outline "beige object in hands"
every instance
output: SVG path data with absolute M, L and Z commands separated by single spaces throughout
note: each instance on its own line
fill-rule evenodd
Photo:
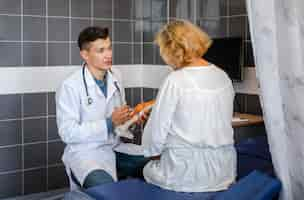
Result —
M 134 136 L 129 129 L 129 127 L 139 120 L 142 116 L 152 108 L 155 102 L 155 100 L 151 100 L 151 101 L 144 102 L 137 105 L 135 107 L 131 115 L 132 117 L 132 118 L 121 125 L 116 127 L 115 130 L 116 135 L 120 137 L 124 137 L 129 139 L 133 139 L 134 137 Z

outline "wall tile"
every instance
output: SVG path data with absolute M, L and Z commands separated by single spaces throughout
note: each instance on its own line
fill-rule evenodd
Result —
M 46 94 L 44 93 L 32 93 L 30 94 L 24 94 L 23 98 L 24 108 L 24 117 L 42 116 L 46 116 Z
M 114 2 L 114 18 L 117 19 L 131 19 L 133 18 L 132 11 L 132 0 L 113 0 Z
M 60 66 L 65 65 L 69 65 L 69 43 L 49 43 L 48 46 L 48 65 L 53 66 L 59 65 Z
M 56 118 L 54 117 L 49 117 L 48 120 L 48 140 L 55 140 L 60 139 L 58 132 L 57 124 L 56 122 Z
M 81 31 L 87 27 L 90 26 L 90 20 L 82 19 L 72 19 L 71 24 L 71 30 L 72 36 L 71 40 L 73 41 L 77 41 L 78 39 L 78 37 Z
M 113 51 L 114 55 L 113 63 L 116 64 L 132 64 L 132 45 L 130 44 L 120 44 L 114 43 L 114 47 Z
M 71 56 L 72 65 L 81 65 L 83 62 L 80 56 L 80 51 L 77 43 L 72 43 L 71 48 L 70 46 Z
M 143 101 L 146 102 L 144 101 L 149 101 L 153 99 L 154 99 L 154 92 L 152 88 L 143 88 Z
M 22 138 L 21 121 L 19 120 L 15 120 L 11 121 L 1 121 L 0 124 L 0 138 L 1 138 L 0 142 L 0 146 L 4 145 L 8 145 L 21 144 L 22 142 Z
M 214 18 L 212 19 L 208 19 L 200 20 L 199 22 L 199 26 L 210 35 L 211 38 L 216 38 L 227 37 L 228 35 L 227 18 Z
M 132 26 L 132 22 L 119 21 L 115 21 L 114 24 L 114 41 L 119 42 L 132 42 L 132 30 L 133 30 Z
M 246 7 L 246 0 L 229 0 L 229 13 L 230 17 L 232 15 L 243 15 L 247 14 Z
M 158 31 L 164 26 L 166 22 L 164 21 L 144 21 L 143 24 L 143 42 L 153 42 Z
M 142 95 L 143 91 L 142 93 L 143 89 L 141 88 L 135 88 L 131 89 L 133 90 L 133 104 L 134 106 L 137 105 L 137 104 L 142 102 Z
M 12 147 L 0 148 L 0 172 L 11 171 L 21 169 L 22 165 L 22 157 L 21 146 L 14 146 L 16 147 Z M 2 185 L 1 183 L 0 185 Z
M 19 0 L 1 0 L 0 3 L 0 14 L 20 14 L 21 12 L 21 1 Z
M 46 0 L 23 0 L 23 13 L 26 15 L 37 15 L 44 16 L 46 13 Z
M 143 36 L 142 32 L 143 28 L 143 21 L 135 21 L 133 24 L 133 31 L 132 29 L 133 35 L 133 42 L 142 42 L 143 40 Z
M 142 2 L 141 3 L 142 13 L 142 19 L 147 20 L 152 20 L 152 0 L 148 0 L 142 1 L 143 0 L 138 0 L 136 1 L 136 5 L 134 6 L 139 5 L 137 2 L 138 1 Z M 139 11 L 140 7 L 136 7 L 137 11 L 138 9 Z
M 142 64 L 143 62 L 144 61 L 140 58 L 142 57 L 142 53 L 143 49 L 142 48 L 142 44 L 134 44 L 134 48 L 133 63 L 136 64 Z
M 20 66 L 21 64 L 21 43 L 9 42 L 1 43 L 0 41 L 0 67 L 3 66 Z M 13 55 L 15 56 L 12 56 Z
M 48 40 L 51 41 L 69 41 L 69 19 L 49 18 L 48 21 Z
M 21 17 L 17 16 L 0 16 L 0 28 L 1 26 L 0 33 L 0 40 L 15 40 L 20 41 L 21 39 Z
M 144 44 L 143 47 L 144 45 L 143 50 L 143 63 L 146 64 L 153 64 L 154 60 L 153 61 L 154 46 L 151 44 Z
M 190 0 L 171 0 L 170 3 L 170 17 L 177 18 L 185 19 L 187 20 L 194 21 L 194 1 Z M 200 2 L 206 2 L 204 1 L 197 1 Z
M 125 97 L 127 105 L 130 105 L 131 107 L 132 103 L 132 88 L 125 88 Z
M 22 194 L 22 176 L 21 172 L 17 172 L 17 173 L 4 174 L 0 175 L 0 183 L 6 183 L 4 184 L 0 184 L 0 198 L 6 198 L 18 196 Z
M 47 98 L 48 106 L 48 113 L 46 114 L 51 115 L 55 115 L 56 113 L 56 105 L 55 92 L 49 92 L 48 94 L 47 92 L 47 96 L 48 100 Z
M 112 18 L 112 0 L 96 0 L 92 2 L 94 2 L 93 9 L 94 7 L 94 12 L 93 16 L 96 18 Z
M 47 172 L 46 174 L 47 169 L 45 168 L 40 168 L 42 169 L 38 169 L 26 171 L 24 173 L 24 195 L 34 193 L 46 192 L 47 190 L 47 184 L 46 186 L 47 181 L 46 176 L 47 178 Z
M 23 65 L 26 66 L 45 66 L 46 64 L 46 43 L 36 43 L 27 42 L 23 43 Z
M 152 0 L 152 19 L 166 19 L 167 17 L 167 1 L 159 0 Z
M 46 143 L 42 143 L 38 144 L 34 144 L 26 145 L 24 147 L 24 167 L 25 169 L 39 167 L 45 167 L 46 165 Z
M 143 42 L 152 42 L 153 40 L 152 26 L 152 22 L 150 21 L 143 21 Z
M 63 163 L 61 159 L 64 151 L 65 145 L 63 142 L 59 141 L 57 142 L 49 142 L 48 145 L 48 165 Z
M 228 16 L 228 7 L 227 9 L 228 3 L 230 1 L 224 0 L 205 0 L 201 1 L 198 1 L 197 10 L 198 18 L 208 18 L 213 17 Z
M 48 15 L 51 16 L 69 16 L 69 0 L 48 0 Z
M 91 1 L 87 0 L 71 0 L 71 16 L 74 17 L 90 17 L 91 15 Z
M 57 166 L 55 167 L 49 167 L 48 170 L 48 190 L 52 190 L 66 187 L 69 185 L 68 178 L 65 171 L 65 167 L 63 166 Z
M 153 98 L 156 99 L 157 98 L 158 90 L 159 89 L 155 88 L 153 90 Z
M 34 17 L 24 16 L 23 19 L 23 31 L 24 29 L 23 36 L 23 40 L 28 41 L 45 41 L 46 39 L 46 19 L 44 18 L 38 17 Z
M 24 143 L 38 142 L 45 141 L 46 141 L 46 119 L 44 118 L 42 119 L 28 119 L 24 120 L 23 126 L 24 130 L 23 129 L 24 139 Z
M 0 118 L 1 120 L 6 119 L 12 119 L 21 118 L 21 95 L 15 94 L 11 94 L 13 95 L 0 95 Z
M 154 64 L 163 65 L 167 65 L 164 61 L 160 55 L 159 48 L 155 46 L 154 47 L 153 51 L 154 57 Z
M 151 17 L 151 5 L 150 7 L 151 0 L 144 0 L 146 1 L 138 0 L 133 0 L 133 18 L 139 20 L 137 19 L 142 19 L 148 15 Z M 146 6 L 149 5 L 149 7 Z

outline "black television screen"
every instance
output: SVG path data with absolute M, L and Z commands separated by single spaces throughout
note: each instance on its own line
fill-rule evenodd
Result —
M 242 71 L 243 65 L 243 51 L 242 38 L 234 37 L 232 38 L 217 38 L 213 39 L 213 43 L 206 53 L 203 57 L 208 61 L 223 69 L 233 81 L 241 81 L 243 78 L 243 69 Z

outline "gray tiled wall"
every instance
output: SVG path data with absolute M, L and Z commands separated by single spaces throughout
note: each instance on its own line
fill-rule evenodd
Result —
M 0 95 L 0 133 L 1 137 L 0 148 L 0 186 L 0 198 L 8 197 L 36 192 L 41 192 L 57 188 L 67 187 L 67 180 L 60 182 L 56 180 L 56 176 L 64 174 L 64 167 L 60 159 L 64 146 L 58 135 L 55 120 L 55 112 L 54 93 L 35 93 L 33 94 L 20 94 Z M 53 176 L 48 176 L 51 170 L 56 167 L 58 174 Z M 62 177 L 66 179 L 67 176 Z M 5 180 L 10 180 L 5 182 Z
M 0 67 L 39 66 L 66 65 L 77 65 L 81 63 L 76 41 L 79 31 L 89 25 L 109 26 L 113 42 L 114 57 L 113 64 L 163 64 L 156 47 L 153 43 L 153 38 L 158 29 L 171 18 L 176 17 L 185 18 L 197 23 L 211 32 L 211 35 L 227 36 L 239 34 L 244 37 L 246 65 L 252 66 L 253 62 L 251 44 L 248 32 L 248 22 L 243 0 L 144 0 L 0 0 L 0 57 Z M 51 190 L 68 186 L 68 182 L 61 159 L 64 146 L 58 135 L 55 116 L 55 101 L 53 92 L 48 93 L 16 94 L 0 95 L 0 199 L 20 195 Z M 261 113 L 257 95 L 238 94 L 235 103 L 237 111 Z M 155 98 L 157 90 L 149 88 L 128 88 L 126 91 L 128 103 L 133 106 L 142 101 Z M 134 142 L 140 142 L 137 137 Z

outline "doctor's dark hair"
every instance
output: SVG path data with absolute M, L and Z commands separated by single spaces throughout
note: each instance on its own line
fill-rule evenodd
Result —
M 109 36 L 109 32 L 108 28 L 104 28 L 95 26 L 90 26 L 92 27 L 88 27 L 81 31 L 78 38 L 78 46 L 80 50 L 80 51 L 85 49 L 89 49 L 89 46 L 90 42 L 93 42 L 97 40 L 98 39 L 105 39 Z

